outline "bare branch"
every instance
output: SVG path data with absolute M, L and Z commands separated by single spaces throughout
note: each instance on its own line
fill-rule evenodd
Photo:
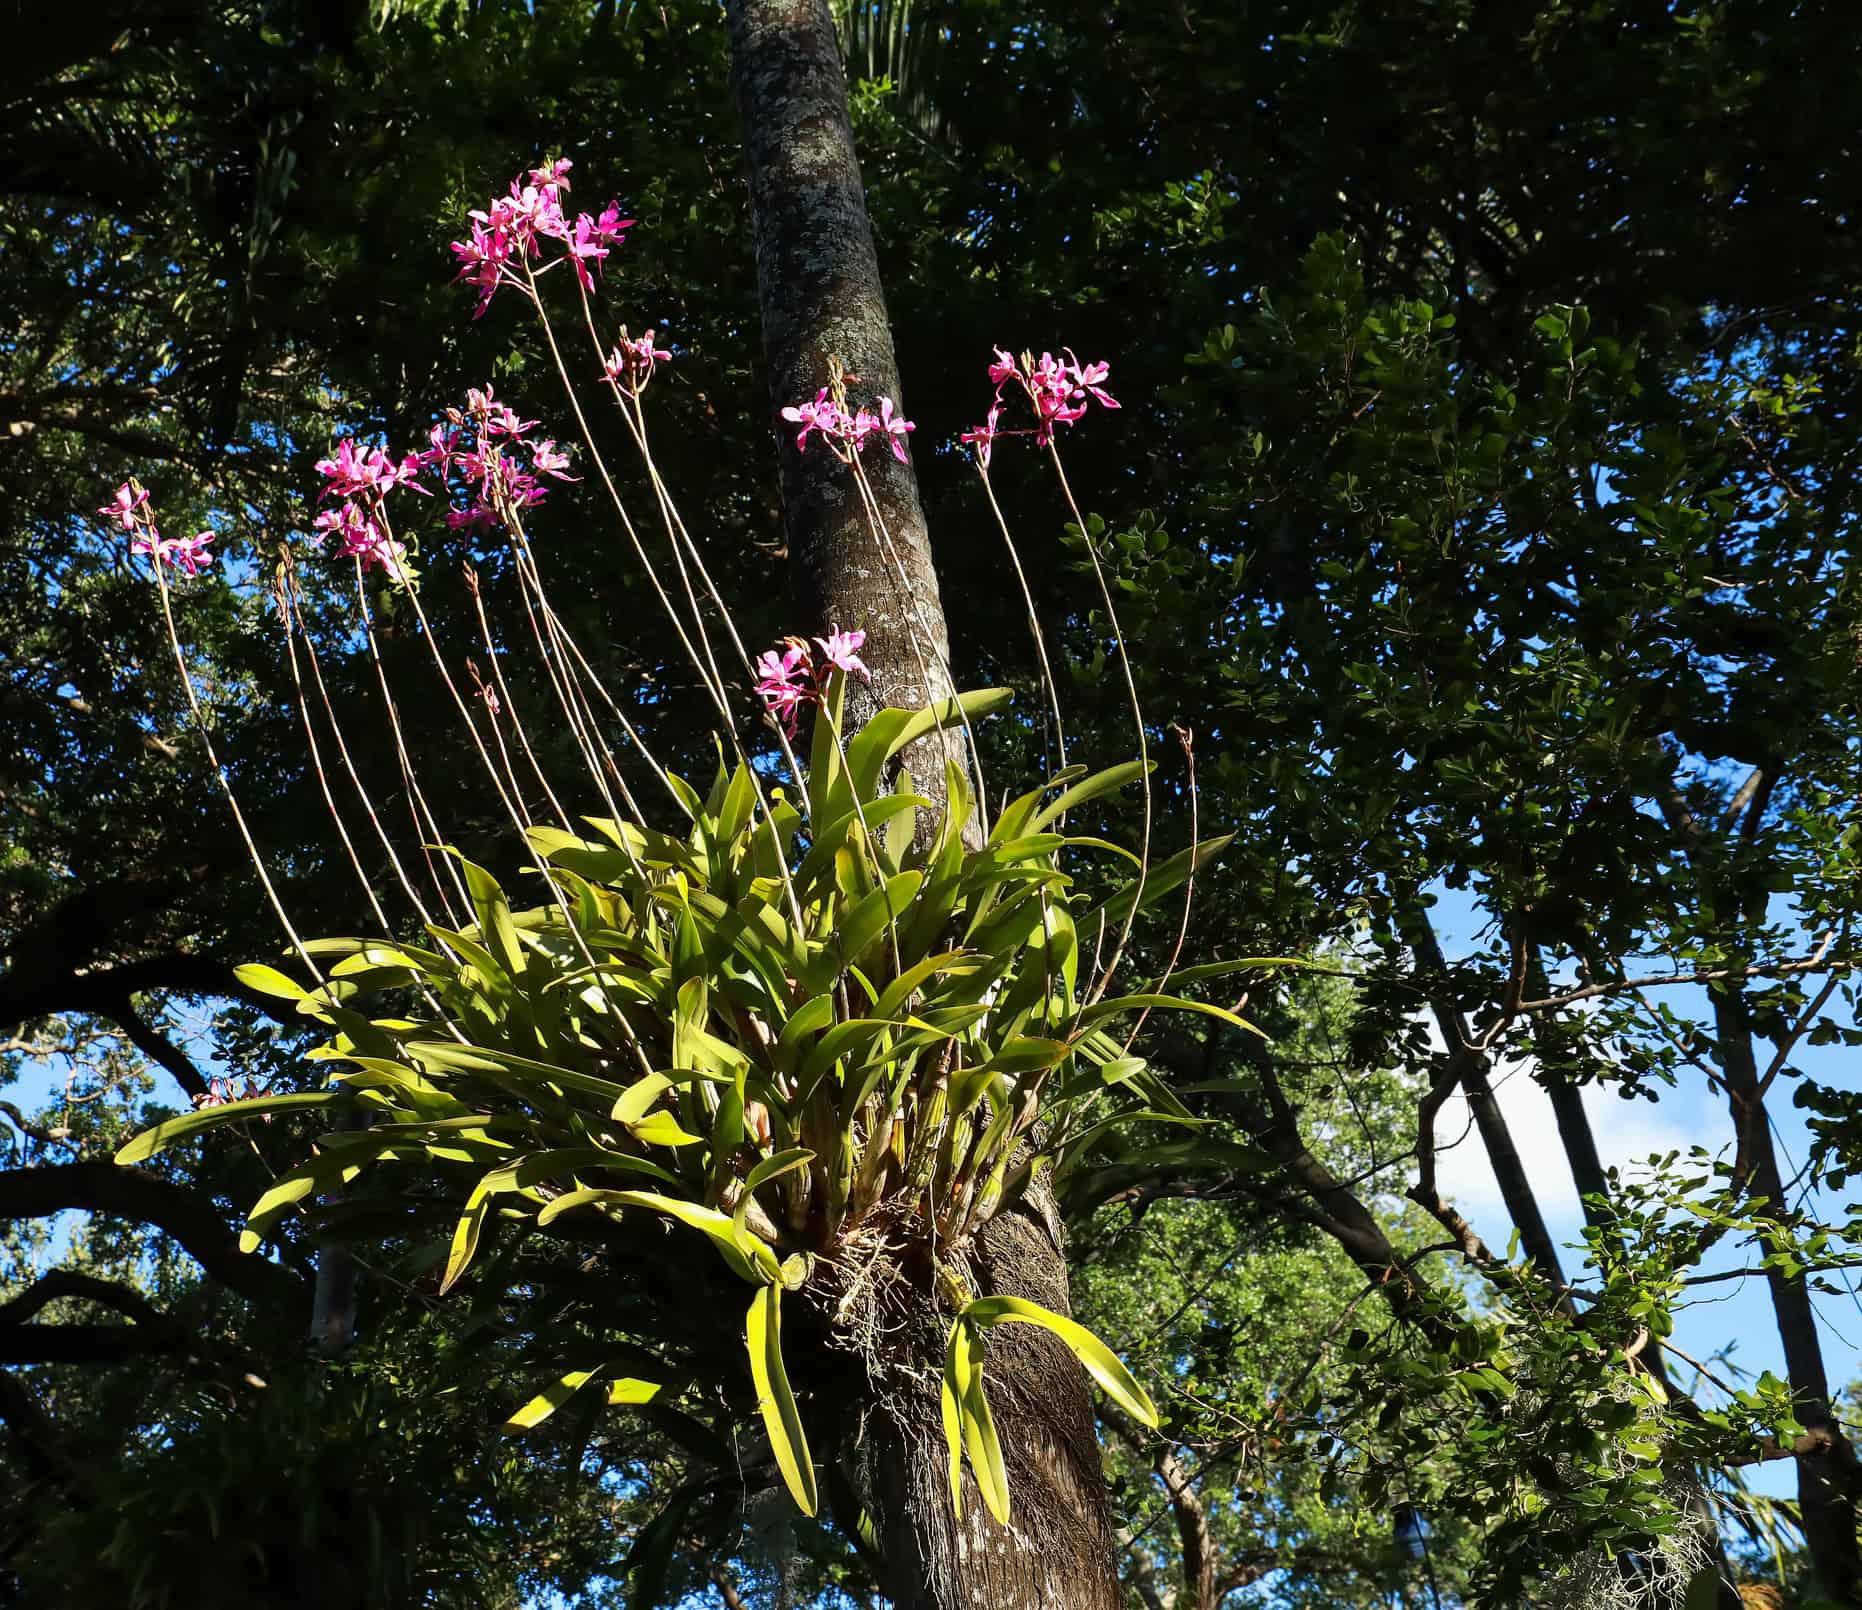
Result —
M 287 1313 L 306 1308 L 308 1293 L 302 1281 L 281 1266 L 239 1251 L 237 1239 L 221 1220 L 210 1201 L 152 1173 L 102 1160 L 0 1171 L 0 1218 L 36 1218 L 76 1209 L 150 1224 L 172 1236 L 213 1278 L 249 1299 Z

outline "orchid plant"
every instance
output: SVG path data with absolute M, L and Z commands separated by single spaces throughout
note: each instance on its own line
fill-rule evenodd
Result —
M 516 899 L 485 869 L 446 849 L 423 890 L 362 794 L 410 912 L 395 917 L 362 879 L 383 937 L 300 940 L 273 895 L 297 961 L 241 968 L 247 986 L 287 1002 L 326 1036 L 310 1058 L 331 1072 L 324 1088 L 214 1100 L 146 1131 L 118 1154 L 126 1165 L 207 1130 L 295 1112 L 320 1121 L 306 1155 L 253 1204 L 242 1244 L 256 1253 L 294 1216 L 367 1177 L 389 1193 L 453 1204 L 438 1290 L 447 1292 L 482 1266 L 494 1236 L 615 1227 L 646 1214 L 703 1237 L 747 1292 L 743 1341 L 770 1450 L 797 1505 L 817 1510 L 818 1475 L 782 1349 L 784 1302 L 808 1302 L 826 1335 L 875 1364 L 876 1309 L 911 1286 L 948 1327 L 942 1392 L 953 1501 L 961 1511 L 965 1460 L 987 1509 L 1006 1522 L 1010 1490 L 985 1387 L 985 1333 L 1004 1322 L 1032 1323 L 1058 1335 L 1126 1414 L 1155 1426 L 1152 1399 L 1106 1346 L 1069 1318 L 1017 1297 L 983 1294 L 974 1254 L 981 1227 L 1135 1126 L 1168 1125 L 1195 1141 L 1199 1123 L 1134 1051 L 1131 1021 L 1155 1010 L 1197 1012 L 1249 1029 L 1231 1010 L 1169 992 L 1169 975 L 1113 991 L 1137 910 L 1179 892 L 1184 902 L 1221 837 L 1152 863 L 1148 755 L 1105 771 L 1067 766 L 1007 804 L 976 834 L 978 780 L 948 764 L 935 833 L 914 831 L 933 804 L 900 762 L 915 741 L 1004 708 L 1006 691 L 970 692 L 919 710 L 882 709 L 854 733 L 842 721 L 848 680 L 865 677 L 861 628 L 788 639 L 753 661 L 710 590 L 789 772 L 786 786 L 739 746 L 703 794 L 647 757 L 670 801 L 657 820 L 629 794 L 610 744 L 640 741 L 551 608 L 524 517 L 569 475 L 567 454 L 485 387 L 433 426 L 427 448 L 402 456 L 347 440 L 316 466 L 325 485 L 311 534 L 353 565 L 370 649 L 362 574 L 378 568 L 420 608 L 412 538 L 395 534 L 388 501 L 403 491 L 444 501 L 448 526 L 509 535 L 536 639 L 604 809 L 578 818 L 561 806 L 500 672 L 466 698 L 422 614 L 423 633 L 527 857 L 534 899 Z M 534 303 L 568 384 L 538 278 L 567 262 L 602 375 L 650 470 L 642 392 L 667 353 L 652 330 L 602 347 L 590 309 L 593 273 L 630 226 L 615 207 L 569 218 L 567 160 L 545 162 L 480 211 L 453 251 L 479 303 L 512 286 Z M 1028 399 L 1036 444 L 1057 457 L 1055 428 L 1108 406 L 1107 365 L 997 352 L 988 424 L 967 435 L 986 478 L 1007 388 Z M 885 396 L 852 408 L 838 367 L 818 396 L 781 412 L 844 462 L 863 490 L 860 452 L 878 440 L 903 461 L 912 425 Z M 648 569 L 723 717 L 733 696 L 698 604 L 704 557 L 654 476 L 689 608 Z M 622 1349 L 564 1372 L 510 1418 L 525 1429 L 598 1381 L 612 1404 L 665 1403 L 681 1388 L 672 1371 L 641 1375 Z M 130 482 L 101 513 L 136 534 L 169 603 L 168 571 L 193 576 L 212 533 L 176 545 L 158 537 L 143 489 Z M 1065 831 L 1068 813 L 1134 786 L 1143 791 L 1146 829 L 1138 853 Z M 318 774 L 330 790 L 307 700 L 323 676 L 296 609 L 293 578 L 279 592 Z M 1125 860 L 1131 875 L 1103 898 L 1084 894 L 1066 857 Z M 444 839 L 410 772 L 412 822 L 432 852 Z M 1255 959 L 1177 972 L 1178 983 L 1277 963 Z M 329 700 L 322 700 L 346 776 L 363 789 Z M 542 790 L 556 821 L 535 821 L 525 802 Z M 807 764 L 794 752 L 812 717 Z

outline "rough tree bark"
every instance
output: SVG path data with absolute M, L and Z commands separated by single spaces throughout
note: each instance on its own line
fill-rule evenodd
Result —
M 903 412 L 905 406 L 852 133 L 839 48 L 827 0 L 730 0 L 732 80 L 743 132 L 771 412 L 813 395 L 829 382 L 831 360 L 859 379 L 849 385 L 850 402 L 889 396 Z M 851 474 L 822 447 L 798 452 L 790 429 L 781 432 L 779 458 L 785 526 L 797 605 L 811 627 L 866 630 L 870 688 L 849 688 L 847 720 L 857 728 L 880 706 L 915 708 L 950 694 L 948 633 L 914 473 L 885 451 L 869 451 L 862 460 L 888 541 L 876 542 Z M 920 791 L 941 798 L 943 753 L 962 765 L 962 745 L 953 739 L 919 746 L 907 757 Z
M 942 1336 L 930 1323 L 906 1327 L 917 1357 L 900 1360 L 883 1386 L 870 1379 L 843 1413 L 856 1480 L 878 1532 L 887 1594 L 901 1610 L 1113 1610 L 1123 1605 L 1113 1524 L 1085 1374 L 1059 1341 L 1031 1326 L 1004 1326 L 989 1337 L 989 1390 L 1009 1468 L 1015 1518 L 1007 1530 L 991 1521 L 972 1486 L 961 1525 L 952 1517 L 938 1399 Z M 734 89 L 742 121 L 772 408 L 812 395 L 828 381 L 831 358 L 861 378 L 850 388 L 855 401 L 902 396 L 848 113 L 839 49 L 827 0 L 728 0 Z M 893 551 L 877 546 L 848 471 L 825 452 L 798 453 L 787 435 L 779 445 L 786 526 L 798 598 L 810 627 L 865 628 L 873 688 L 847 711 L 856 727 L 882 704 L 915 707 L 952 692 L 939 668 L 949 645 L 927 531 L 911 468 L 875 452 L 865 462 Z M 985 1291 L 1023 1295 L 1064 1313 L 1069 1310 L 1066 1270 L 1050 1200 L 1031 1190 L 1020 1207 L 991 1220 L 973 1262 Z M 935 756 L 910 758 L 921 788 L 941 781 Z

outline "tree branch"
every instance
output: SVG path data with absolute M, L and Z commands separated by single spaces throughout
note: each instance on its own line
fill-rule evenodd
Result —
M 1144 1436 L 1135 1422 L 1110 1403 L 1101 1405 L 1101 1417 L 1132 1450 L 1142 1456 L 1149 1452 L 1153 1469 L 1164 1488 L 1174 1515 L 1178 1534 L 1185 1591 L 1184 1610 L 1215 1610 L 1215 1556 L 1206 1509 L 1170 1442 Z
M 208 1200 L 145 1170 L 117 1166 L 106 1159 L 86 1162 L 0 1171 L 0 1218 L 36 1218 L 76 1209 L 149 1224 L 172 1236 L 212 1278 L 253 1301 L 287 1313 L 307 1310 L 308 1292 L 302 1280 L 263 1258 L 240 1253 L 237 1240 Z
M 200 1097 L 208 1092 L 208 1082 L 184 1053 L 150 1023 L 138 1014 L 130 998 L 126 994 L 114 1008 L 103 1014 L 119 1024 L 133 1044 L 147 1056 L 170 1072 L 190 1097 Z

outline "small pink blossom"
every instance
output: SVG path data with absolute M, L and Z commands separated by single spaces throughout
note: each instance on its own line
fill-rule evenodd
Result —
M 216 539 L 212 530 L 203 530 L 192 536 L 172 539 L 167 558 L 187 575 L 192 577 L 202 573 L 212 566 L 214 556 L 207 552 L 208 545 Z
M 857 675 L 870 683 L 870 673 L 858 656 L 858 650 L 864 645 L 865 635 L 864 630 L 842 631 L 836 630 L 827 637 L 814 640 L 826 665 L 838 669 L 849 676 Z
M 755 667 L 755 690 L 792 738 L 796 733 L 799 710 L 815 697 L 812 688 L 800 678 L 808 657 L 806 646 L 790 640 L 787 647 L 767 651 L 759 657 Z
M 960 441 L 975 446 L 977 459 L 982 470 L 987 471 L 990 465 L 994 441 L 998 433 L 997 427 L 1002 408 L 999 403 L 990 408 L 983 424 L 961 434 Z
M 853 424 L 841 406 L 830 397 L 828 388 L 823 387 L 812 402 L 804 402 L 781 409 L 781 418 L 803 426 L 796 439 L 797 450 L 805 450 L 810 432 L 819 430 L 825 437 L 835 441 L 845 437 Z
M 578 279 L 584 290 L 592 290 L 596 283 L 586 264 L 590 262 L 600 263 L 609 253 L 609 248 L 604 242 L 605 238 L 597 230 L 594 219 L 585 213 L 578 216 L 572 235 L 566 238 L 569 260 Z
M 820 703 L 829 677 L 835 670 L 870 681 L 870 672 L 858 655 L 867 638 L 863 630 L 842 631 L 836 627 L 827 637 L 816 637 L 812 644 L 798 637 L 786 637 L 778 647 L 762 654 L 755 664 L 755 691 L 791 738 L 796 735 L 800 710 Z
M 140 488 L 132 488 L 132 483 L 124 482 L 116 491 L 111 501 L 97 510 L 98 514 L 117 521 L 125 531 L 133 531 L 137 526 L 139 513 L 148 503 L 148 492 Z
M 1070 425 L 1085 415 L 1089 399 L 1116 411 L 1121 405 L 1103 388 L 1110 369 L 1105 361 L 1082 366 L 1070 349 L 1064 349 L 1064 361 L 1045 351 L 1037 362 L 1030 360 L 1019 366 L 1007 350 L 995 348 L 996 360 L 987 367 L 999 406 L 1004 389 L 1012 380 L 1030 400 L 1036 416 L 1035 441 L 1040 447 L 1052 444 L 1057 425 Z M 998 432 L 993 409 L 988 425 L 964 434 L 962 440 L 978 444 L 979 464 L 987 470 L 991 447 Z
M 212 531 L 202 531 L 191 537 L 166 539 L 151 525 L 131 543 L 131 553 L 149 557 L 158 568 L 165 564 L 171 565 L 190 578 L 202 573 L 211 566 L 214 557 L 205 550 L 215 538 Z
M 495 511 L 480 499 L 475 499 L 466 509 L 454 508 L 448 510 L 445 518 L 448 528 L 456 532 L 480 532 L 493 530 L 501 523 Z
M 806 450 L 809 433 L 818 431 L 838 457 L 849 459 L 875 437 L 885 438 L 899 462 L 908 462 L 903 438 L 917 427 L 897 412 L 891 398 L 880 396 L 878 413 L 862 407 L 850 415 L 825 387 L 811 400 L 781 409 L 781 418 L 804 426 L 795 440 L 798 450 Z M 844 375 L 843 380 L 858 378 Z
M 1101 385 L 1108 376 L 1109 364 L 1103 361 L 1087 366 L 1080 366 L 1068 348 L 1072 380 L 1077 387 L 1091 394 L 1103 406 L 1117 411 L 1122 406 L 1108 394 L 1101 389 Z
M 510 281 L 528 292 L 528 264 L 544 256 L 544 242 L 559 241 L 565 248 L 563 255 L 585 290 L 593 288 L 592 264 L 599 264 L 618 243 L 634 220 L 621 218 L 618 203 L 611 201 L 596 217 L 582 212 L 571 221 L 562 209 L 573 164 L 568 158 L 549 159 L 510 184 L 508 194 L 468 213 L 468 237 L 449 246 L 460 265 L 457 279 L 475 287 L 480 293 L 473 317 L 482 316 L 500 287 Z
M 917 429 L 915 424 L 904 419 L 902 415 L 895 415 L 893 402 L 890 398 L 881 396 L 880 401 L 879 430 L 890 438 L 891 449 L 896 459 L 902 463 L 908 462 L 904 437 Z
M 565 481 L 574 481 L 580 479 L 567 473 L 569 461 L 567 453 L 559 449 L 552 440 L 542 440 L 532 447 L 532 464 L 534 472 Z
M 480 291 L 480 295 L 473 314 L 475 319 L 483 315 L 503 281 L 511 244 L 508 235 L 475 222 L 466 240 L 451 243 L 449 248 L 460 260 L 461 266 L 455 281 L 467 283 Z
M 604 364 L 605 377 L 618 384 L 625 383 L 635 390 L 642 389 L 650 379 L 658 363 L 671 361 L 672 353 L 656 347 L 655 330 L 650 326 L 640 338 L 629 339 L 623 327 L 619 341 Z
M 316 470 L 327 479 L 324 496 L 348 498 L 368 492 L 381 497 L 398 486 L 406 486 L 425 495 L 431 495 L 419 484 L 418 477 L 427 460 L 425 454 L 412 454 L 397 462 L 379 447 L 359 449 L 353 439 L 346 438 L 339 442 L 332 457 L 317 461 Z
M 635 220 L 620 218 L 618 204 L 610 201 L 594 222 L 594 233 L 603 243 L 611 246 L 620 244 L 625 231 L 634 226 Z
M 492 387 L 488 385 L 484 389 L 470 388 L 467 393 L 467 410 L 487 436 L 507 436 L 520 438 L 536 425 L 537 421 L 523 421 L 509 406 L 495 398 Z

